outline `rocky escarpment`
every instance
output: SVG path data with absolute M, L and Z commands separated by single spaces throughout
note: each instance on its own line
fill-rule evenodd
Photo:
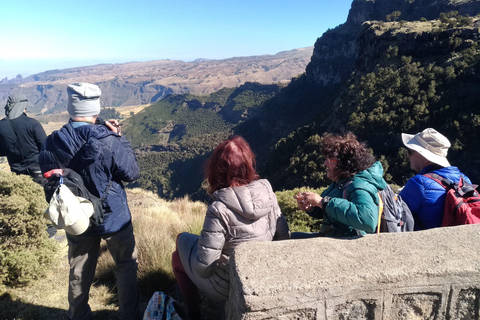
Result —
M 386 16 L 397 10 L 401 13 L 399 20 L 414 21 L 424 18 L 428 20 L 432 20 L 438 18 L 439 14 L 453 11 L 457 11 L 461 15 L 467 15 L 474 16 L 479 13 L 480 6 L 480 2 L 473 0 L 353 0 L 346 24 L 361 24 L 366 21 L 375 20 L 385 20 Z
M 367 22 L 363 24 L 362 29 L 357 38 L 356 45 L 358 49 L 356 64 L 356 71 L 363 72 L 370 72 L 382 56 L 391 48 L 395 48 L 395 54 L 399 56 L 406 56 L 413 57 L 415 61 L 423 61 L 426 65 L 430 61 L 442 62 L 454 52 L 460 52 L 473 46 L 480 41 L 479 26 L 480 28 L 480 17 L 474 17 L 470 27 L 463 27 L 447 29 L 442 29 L 442 24 L 439 20 L 418 22 L 407 22 L 403 23 L 395 22 L 386 23 L 382 22 Z
M 480 11 L 480 1 L 468 0 L 353 0 L 346 23 L 326 32 L 316 41 L 312 58 L 306 69 L 307 78 L 313 82 L 325 85 L 339 83 L 346 79 L 355 68 L 358 50 L 356 40 L 362 30 L 361 26 L 363 22 L 375 20 L 384 22 L 387 16 L 396 11 L 401 12 L 397 20 L 410 21 L 417 21 L 423 18 L 430 20 L 438 18 L 440 14 L 455 11 L 460 15 L 476 16 Z

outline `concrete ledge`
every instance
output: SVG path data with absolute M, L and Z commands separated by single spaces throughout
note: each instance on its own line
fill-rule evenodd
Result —
M 228 305 L 228 319 L 479 319 L 480 297 L 480 225 L 441 228 L 418 232 L 381 234 L 349 239 L 337 239 L 321 238 L 272 242 L 244 243 L 236 248 L 231 257 L 231 290 Z

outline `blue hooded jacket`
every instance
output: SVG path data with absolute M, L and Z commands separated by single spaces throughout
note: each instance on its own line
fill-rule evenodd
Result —
M 108 191 L 108 195 L 103 204 L 105 210 L 104 223 L 90 228 L 81 235 L 88 236 L 102 236 L 117 232 L 128 226 L 131 221 L 131 215 L 122 181 L 131 182 L 139 177 L 139 168 L 132 147 L 126 138 L 111 131 L 104 125 L 87 124 L 74 129 L 71 120 L 59 130 L 52 133 L 44 142 L 39 158 L 39 162 L 42 173 L 61 167 L 74 169 L 83 177 L 86 188 L 93 194 L 99 197 L 103 196 L 111 180 L 112 184 Z
M 461 175 L 465 182 L 471 183 L 470 179 L 460 172 L 458 168 L 453 166 L 432 170 L 433 166 L 427 166 L 418 174 L 408 180 L 405 186 L 399 194 L 407 204 L 411 211 L 415 220 L 415 230 L 421 230 L 440 227 L 442 222 L 446 195 L 446 191 L 439 183 L 428 177 L 424 176 L 424 174 L 431 172 L 456 183 L 458 183 Z

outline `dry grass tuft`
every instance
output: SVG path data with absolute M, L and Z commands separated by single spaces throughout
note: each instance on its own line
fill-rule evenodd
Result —
M 139 260 L 139 280 L 142 293 L 150 295 L 157 290 L 169 292 L 174 283 L 171 262 L 171 255 L 175 249 L 176 236 L 182 232 L 200 233 L 205 215 L 206 205 L 200 202 L 192 202 L 186 197 L 170 201 L 166 201 L 147 191 L 140 189 L 133 189 L 129 194 L 129 203 L 132 203 L 131 207 Z

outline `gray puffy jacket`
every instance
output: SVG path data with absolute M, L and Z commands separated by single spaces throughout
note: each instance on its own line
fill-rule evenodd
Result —
M 224 280 L 229 279 L 228 274 L 229 255 L 232 249 L 242 242 L 253 241 L 266 241 L 290 239 L 290 233 L 287 223 L 278 205 L 276 197 L 269 182 L 262 178 L 244 186 L 220 189 L 212 194 L 213 201 L 208 208 L 198 245 L 197 257 L 192 263 L 193 269 L 203 278 L 210 277 L 215 274 Z

